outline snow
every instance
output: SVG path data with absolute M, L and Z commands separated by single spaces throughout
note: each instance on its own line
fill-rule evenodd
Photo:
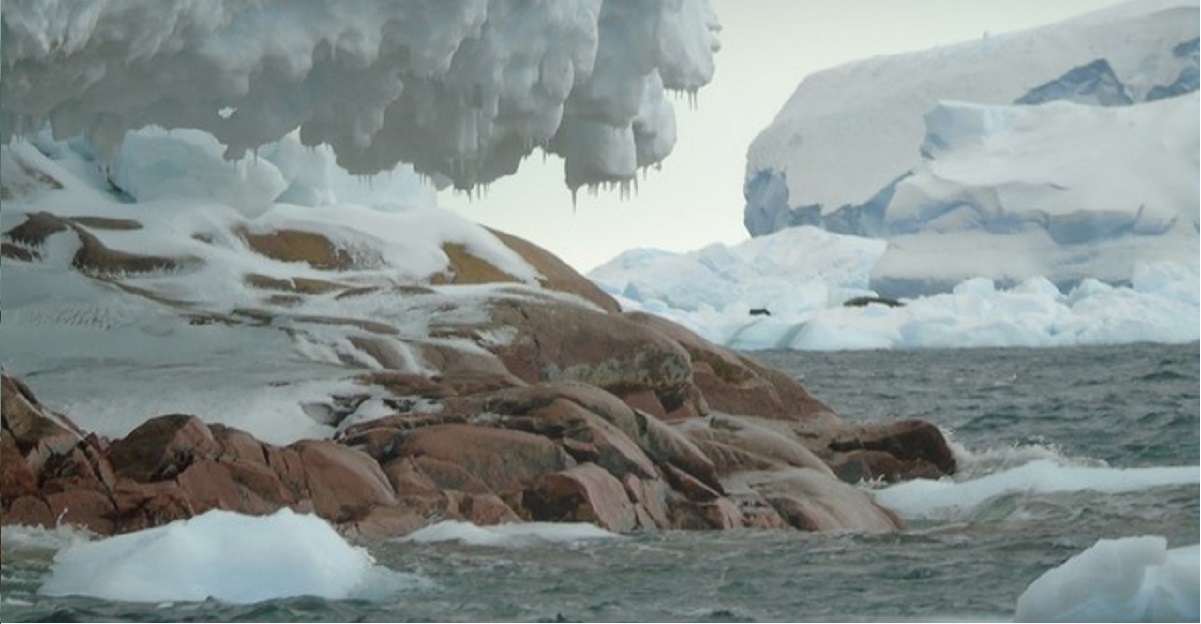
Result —
M 285 597 L 309 595 L 330 599 L 364 598 L 416 587 L 427 581 L 378 567 L 365 549 L 348 544 L 329 524 L 316 516 L 297 514 L 285 508 L 269 516 L 255 517 L 217 510 L 159 527 L 93 541 L 77 541 L 56 553 L 49 577 L 38 591 L 51 596 L 79 595 L 131 602 L 199 601 L 211 598 L 228 603 L 245 604 Z
M 1030 90 L 1097 59 L 1107 59 L 1117 75 L 1139 101 L 1155 86 L 1173 82 L 1190 60 L 1172 55 L 1173 46 L 1198 37 L 1197 4 L 1188 0 L 1139 0 L 1048 26 L 994 36 L 918 52 L 866 59 L 809 75 L 779 112 L 774 122 L 755 139 L 748 153 L 748 179 L 756 171 L 771 170 L 784 174 L 790 207 L 818 204 L 828 213 L 846 205 L 862 204 L 897 177 L 921 164 L 919 148 L 925 133 L 923 116 L 943 99 L 988 104 L 1010 104 Z
M 955 285 L 949 292 L 900 301 L 900 308 L 873 302 L 861 307 L 843 306 L 851 298 L 878 294 L 869 288 L 871 276 L 887 252 L 883 241 L 826 232 L 811 226 L 799 226 L 728 247 L 718 244 L 684 254 L 645 249 L 629 251 L 589 273 L 589 277 L 621 302 L 625 310 L 643 310 L 680 323 L 713 342 L 744 350 L 783 349 L 822 350 L 1012 346 L 1049 347 L 1140 342 L 1184 343 L 1201 339 L 1201 298 L 1196 261 L 1187 265 L 1168 262 L 1136 265 L 1129 286 L 1113 286 L 1088 277 L 1065 292 L 1043 277 L 1033 276 L 1006 288 L 987 278 L 969 278 Z M 766 309 L 771 315 L 751 315 L 752 309 Z
M 1198 263 L 1199 184 L 1198 6 L 1182 0 L 1151 0 L 1133 2 L 1050 26 L 908 54 L 868 59 L 810 75 L 750 147 L 747 167 L 745 224 L 756 237 L 795 225 L 817 225 L 834 232 L 886 239 L 889 247 L 871 275 L 871 288 L 892 298 L 944 292 L 962 280 L 983 276 L 1008 286 L 1041 275 L 1066 291 L 1090 276 L 1112 284 L 1127 284 L 1138 266 L 1168 261 L 1193 267 Z
M 436 372 L 421 356 L 421 345 L 437 344 L 476 352 L 480 347 L 462 339 L 429 337 L 431 323 L 483 321 L 499 286 L 427 286 L 427 293 L 396 297 L 396 284 L 428 284 L 431 276 L 447 268 L 446 244 L 456 244 L 518 280 L 505 286 L 537 288 L 538 272 L 487 230 L 435 205 L 432 189 L 406 166 L 359 180 L 337 167 L 330 148 L 305 149 L 294 134 L 262 149 L 260 158 L 225 162 L 214 139 L 197 131 L 164 131 L 152 128 L 134 132 L 115 155 L 111 179 L 84 141 L 55 142 L 46 132 L 0 147 L 6 196 L 0 226 L 6 232 L 34 213 L 136 220 L 142 228 L 130 230 L 91 229 L 96 238 L 111 249 L 189 259 L 181 269 L 95 280 L 69 268 L 79 240 L 69 231 L 50 236 L 41 250 L 41 262 L 4 262 L 3 364 L 7 372 L 23 377 L 38 393 L 89 430 L 111 437 L 123 436 L 147 418 L 166 413 L 188 413 L 249 431 L 264 441 L 279 444 L 331 435 L 333 428 L 310 415 L 337 394 L 361 394 L 364 390 L 349 378 L 357 372 L 385 367 L 351 339 L 369 337 L 396 356 L 390 365 L 419 375 Z M 251 252 L 234 231 L 262 233 L 284 229 L 317 232 L 353 252 L 359 262 L 346 270 L 323 270 L 304 263 L 279 261 Z M 251 273 L 277 279 L 308 278 L 359 287 L 380 287 L 380 292 L 336 300 L 333 293 L 303 297 L 289 308 L 269 304 L 269 293 L 245 283 Z M 354 325 L 304 321 L 315 316 L 371 320 L 394 326 L 396 335 L 375 335 Z M 244 310 L 267 311 L 274 319 L 265 324 L 245 315 Z M 59 190 L 39 179 L 53 179 Z
M 236 159 L 297 130 L 304 146 L 330 145 L 342 167 L 358 175 L 391 170 L 400 161 L 412 163 L 418 172 L 469 189 L 512 173 L 535 146 L 564 157 L 571 187 L 631 180 L 637 169 L 661 161 L 674 145 L 676 123 L 663 89 L 693 93 L 712 78 L 718 24 L 706 0 L 677 0 L 637 3 L 596 0 L 476 0 L 395 3 L 340 0 L 298 3 L 287 0 L 206 2 L 145 0 L 83 5 L 69 0 L 12 0 L 4 3 L 3 70 L 0 140 L 33 133 L 50 121 L 58 140 L 82 134 L 107 162 L 130 130 L 151 126 L 204 130 L 225 147 L 224 156 Z M 608 141 L 594 144 L 587 138 L 608 132 Z
M 1100 539 L 1096 544 L 1045 573 L 1032 583 L 1019 598 L 1014 619 L 1019 622 L 1150 621 L 1197 621 L 1201 613 L 1201 546 L 1194 545 L 1168 549 L 1166 539 L 1159 536 L 1138 536 L 1116 539 Z
M 556 523 L 534 522 L 485 526 L 478 526 L 468 522 L 452 521 L 440 522 L 420 529 L 402 539 L 407 542 L 422 543 L 457 542 L 474 546 L 501 547 L 511 548 L 542 545 L 548 543 L 573 544 L 586 541 L 605 539 L 621 539 L 617 534 L 611 533 L 589 523 Z

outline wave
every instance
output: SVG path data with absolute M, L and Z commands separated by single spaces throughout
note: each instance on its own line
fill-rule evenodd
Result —
M 474 546 L 501 547 L 522 547 L 542 545 L 548 543 L 571 544 L 591 540 L 620 538 L 620 536 L 588 523 L 556 523 L 538 522 L 480 526 L 467 522 L 449 520 L 425 527 L 403 538 L 402 541 L 420 543 L 457 542 Z
M 1037 459 L 1023 464 L 964 481 L 942 480 L 916 480 L 893 485 L 871 492 L 878 503 L 895 511 L 905 519 L 941 519 L 985 504 L 1002 496 L 1017 493 L 1050 493 L 1088 491 L 1107 493 L 1133 492 L 1153 488 L 1201 483 L 1201 466 L 1174 466 L 1131 468 L 1115 468 L 1103 466 L 1064 465 L 1052 459 Z

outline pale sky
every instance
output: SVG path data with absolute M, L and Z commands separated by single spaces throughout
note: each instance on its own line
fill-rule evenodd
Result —
M 700 91 L 696 110 L 681 96 L 675 105 L 679 139 L 670 157 L 638 183 L 638 191 L 624 200 L 616 190 L 591 195 L 581 188 L 574 209 L 560 159 L 536 153 L 524 162 L 516 175 L 494 182 L 483 195 L 472 199 L 449 190 L 439 193 L 439 203 L 483 224 L 524 237 L 552 251 L 583 273 L 630 248 L 646 247 L 686 252 L 716 242 L 731 244 L 750 238 L 743 225 L 743 187 L 747 149 L 756 135 L 768 125 L 807 74 L 858 59 L 922 49 L 1050 23 L 1121 2 L 1111 0 L 710 0 L 722 26 L 722 50 L 717 54 L 714 80 Z

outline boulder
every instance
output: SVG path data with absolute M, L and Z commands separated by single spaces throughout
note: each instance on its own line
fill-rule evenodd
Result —
M 542 476 L 535 480 L 522 496 L 523 506 L 532 520 L 562 522 L 590 522 L 610 531 L 619 533 L 633 531 L 638 525 L 638 515 L 621 482 L 596 464 L 585 463 L 563 471 Z
M 445 462 L 458 467 L 487 486 L 490 492 L 499 493 L 521 491 L 538 476 L 559 471 L 575 463 L 558 445 L 544 437 L 521 431 L 466 425 L 449 424 L 426 427 L 411 433 L 398 448 L 399 456 L 417 459 L 428 458 Z
M 109 455 L 116 474 L 142 483 L 173 479 L 184 471 L 196 458 L 216 455 L 221 450 L 208 426 L 197 417 L 179 414 L 151 418 L 137 427 L 122 439 L 112 442 L 109 448 Z

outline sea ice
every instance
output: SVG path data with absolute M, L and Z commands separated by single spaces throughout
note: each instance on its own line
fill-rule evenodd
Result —
M 240 604 L 293 596 L 310 595 L 336 599 L 374 596 L 419 585 L 423 580 L 379 567 L 365 549 L 349 545 L 327 522 L 315 516 L 298 514 L 285 508 L 269 516 L 255 517 L 217 510 L 152 529 L 90 541 L 78 541 L 56 553 L 50 575 L 39 591 L 49 596 L 82 595 L 104 599 L 135 602 L 202 601 L 209 598 Z
M 1168 549 L 1166 539 L 1159 536 L 1139 536 L 1112 540 L 1102 539 L 1093 546 L 1043 574 L 1028 587 L 1018 600 L 1014 620 L 1022 622 L 1140 622 L 1197 621 L 1201 614 L 1201 546 L 1194 545 Z
M 1064 293 L 1046 278 L 1034 276 L 1005 289 L 986 277 L 965 280 L 946 293 L 902 300 L 903 306 L 891 307 L 885 301 L 847 307 L 848 300 L 877 294 L 867 287 L 875 265 L 885 253 L 885 241 L 831 233 L 802 225 L 728 247 L 718 244 L 684 254 L 645 249 L 626 252 L 589 273 L 589 277 L 618 299 L 626 310 L 642 310 L 676 321 L 712 341 L 742 350 L 784 349 L 825 350 L 999 346 L 1048 347 L 1139 342 L 1181 343 L 1198 340 L 1201 334 L 1197 319 L 1201 311 L 1198 272 L 1195 266 L 1164 262 L 1137 265 L 1129 286 L 1112 286 L 1090 278 Z M 770 313 L 751 315 L 754 309 Z
M 422 528 L 408 535 L 403 540 L 418 543 L 455 542 L 478 546 L 503 547 L 517 547 L 547 543 L 574 543 L 591 540 L 619 538 L 619 536 L 589 523 L 553 523 L 537 522 L 479 526 L 464 521 L 445 521 Z

